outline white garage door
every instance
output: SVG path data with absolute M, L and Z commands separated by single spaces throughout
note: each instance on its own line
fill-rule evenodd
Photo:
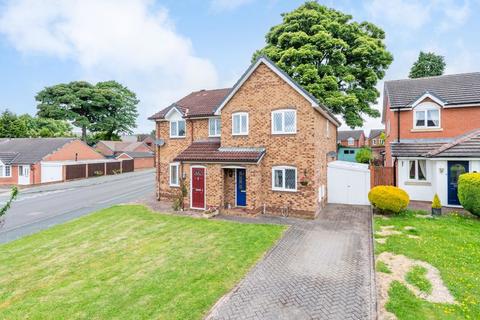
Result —
M 327 176 L 328 182 L 328 202 L 331 203 L 358 205 L 369 205 L 368 194 L 370 187 L 370 172 L 368 165 L 341 161 L 333 161 L 328 164 Z
M 63 165 L 59 163 L 54 163 L 42 162 L 41 165 L 41 183 L 46 183 L 51 182 L 62 181 L 63 179 Z

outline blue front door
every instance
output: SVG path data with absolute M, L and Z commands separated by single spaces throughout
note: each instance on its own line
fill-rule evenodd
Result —
M 236 169 L 236 205 L 239 206 L 246 206 L 246 169 Z
M 461 174 L 469 172 L 469 161 L 448 161 L 448 205 L 460 205 L 458 197 L 458 179 Z

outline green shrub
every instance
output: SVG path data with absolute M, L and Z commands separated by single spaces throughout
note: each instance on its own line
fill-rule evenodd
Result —
M 435 194 L 435 195 L 432 202 L 432 208 L 434 209 L 438 209 L 442 208 L 441 202 L 438 196 L 438 194 Z
M 365 148 L 361 148 L 357 153 L 355 157 L 356 162 L 361 163 L 366 163 L 366 164 L 370 163 L 371 160 L 373 160 L 372 150 L 370 148 L 364 147 Z
M 392 186 L 378 186 L 371 189 L 368 195 L 369 200 L 372 205 L 376 208 L 388 213 L 398 213 L 405 209 L 408 205 L 410 200 L 408 194 L 403 190 L 399 188 Z
M 466 173 L 459 176 L 458 185 L 458 197 L 461 204 L 466 210 L 475 215 L 480 216 L 480 173 Z

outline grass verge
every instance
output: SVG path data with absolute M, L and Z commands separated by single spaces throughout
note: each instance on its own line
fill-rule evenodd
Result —
M 0 318 L 5 319 L 134 319 L 200 319 L 220 297 L 230 290 L 262 255 L 278 240 L 284 231 L 284 226 L 244 224 L 157 214 L 142 206 L 115 206 L 4 245 L 0 245 Z

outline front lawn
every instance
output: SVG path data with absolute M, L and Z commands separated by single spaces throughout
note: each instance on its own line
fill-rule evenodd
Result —
M 156 214 L 142 206 L 115 206 L 19 240 L 0 246 L 0 319 L 164 319 L 200 319 L 222 295 L 229 291 L 279 238 L 284 230 L 284 226 L 244 224 Z
M 404 255 L 412 259 L 424 261 L 439 269 L 443 281 L 457 302 L 457 304 L 450 304 L 432 303 L 417 297 L 405 286 L 397 281 L 392 282 L 389 292 L 389 299 L 385 309 L 395 314 L 399 319 L 480 319 L 480 220 L 476 218 L 467 218 L 455 214 L 434 219 L 429 219 L 416 217 L 414 212 L 408 212 L 402 216 L 392 217 L 385 219 L 381 217 L 375 217 L 375 228 L 378 232 L 381 226 L 395 226 L 391 229 L 402 233 L 388 236 L 385 244 L 376 243 L 376 254 L 387 252 Z M 417 286 L 421 291 L 427 291 L 431 289 L 430 283 L 425 283 L 424 270 L 416 269 L 407 275 L 407 282 Z M 377 268 L 377 272 L 383 271 Z M 415 228 L 410 230 L 410 226 Z M 386 271 L 383 267 L 379 268 Z

